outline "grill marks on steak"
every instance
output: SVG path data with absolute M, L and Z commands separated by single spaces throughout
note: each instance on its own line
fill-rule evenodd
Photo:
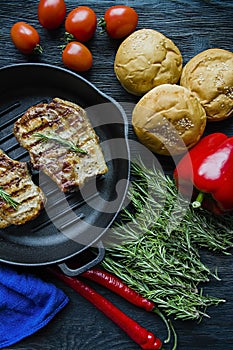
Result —
M 2 189 L 10 195 L 12 199 L 19 203 L 16 210 L 11 205 L 0 198 L 0 228 L 5 228 L 11 224 L 20 225 L 37 217 L 44 206 L 45 201 L 45 197 L 42 191 L 38 186 L 34 184 L 29 173 L 27 165 L 25 162 L 19 162 L 10 158 L 0 149 L 0 185 Z
M 107 172 L 107 168 L 102 151 L 100 146 L 98 137 L 93 129 L 84 109 L 73 103 L 55 97 L 49 104 L 39 104 L 30 108 L 14 125 L 14 134 L 21 146 L 25 148 L 29 151 L 30 156 L 33 167 L 41 170 L 53 180 L 64 193 L 73 190 L 78 186 L 82 186 L 88 179 Z M 84 150 L 87 154 L 76 153 L 53 141 L 41 142 L 34 134 L 38 132 L 46 134 L 52 133 L 66 140 L 71 142 Z

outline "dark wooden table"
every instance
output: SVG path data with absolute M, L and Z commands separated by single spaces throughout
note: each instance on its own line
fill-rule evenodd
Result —
M 232 39 L 233 29 L 233 2 L 221 0 L 173 0 L 169 1 L 157 0 L 129 0 L 124 3 L 134 7 L 139 15 L 138 29 L 146 27 L 155 29 L 162 32 L 175 42 L 180 49 L 185 63 L 196 54 L 208 48 L 217 47 L 233 51 L 233 43 Z M 61 312 L 44 328 L 35 334 L 8 348 L 15 349 L 34 350 L 38 349 L 49 350 L 107 350 L 111 349 L 122 350 L 135 350 L 139 348 L 128 336 L 88 302 L 62 283 L 34 267 L 33 272 L 38 273 L 64 290 L 70 299 L 69 305 Z M 39 24 L 37 18 L 37 1 L 33 0 L 18 1 L 14 0 L 0 0 L 0 67 L 11 64 L 27 62 L 42 62 L 64 67 L 61 58 L 61 52 L 58 47 L 61 43 L 60 39 L 64 33 L 63 27 L 53 32 L 46 31 Z M 213 281 L 204 287 L 204 291 L 214 296 L 226 299 L 226 303 L 209 309 L 210 318 L 203 319 L 202 323 L 175 321 L 174 325 L 178 334 L 179 350 L 218 349 L 233 350 L 233 257 L 204 252 L 203 257 L 209 266 L 218 268 L 221 282 Z M 97 31 L 95 36 L 88 44 L 93 54 L 94 62 L 93 67 L 89 72 L 82 75 L 94 84 L 101 90 L 120 102 L 126 102 L 135 103 L 138 99 L 122 89 L 114 74 L 113 67 L 115 53 L 120 42 L 111 40 L 105 35 L 99 35 Z M 41 37 L 41 43 L 45 52 L 39 57 L 27 57 L 16 50 L 10 39 L 10 29 L 14 22 L 21 20 L 28 22 L 37 28 Z M 129 315 L 163 339 L 165 335 L 165 328 L 161 321 L 158 317 L 139 310 L 103 288 L 95 286 L 98 291 L 111 300 Z M 106 8 L 117 3 L 113 1 L 103 1 L 99 2 L 87 0 L 81 4 L 90 6 L 95 10 L 98 17 L 102 17 Z M 67 12 L 77 6 L 79 2 L 72 0 L 66 0 Z

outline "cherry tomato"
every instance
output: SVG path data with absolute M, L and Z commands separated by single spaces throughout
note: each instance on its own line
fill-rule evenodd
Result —
M 89 49 L 83 44 L 79 42 L 75 41 L 68 43 L 63 51 L 62 56 L 62 60 L 65 66 L 66 66 L 71 69 L 76 71 L 83 72 L 88 70 L 92 67 L 93 59 L 92 55 Z
M 64 21 L 66 13 L 66 6 L 64 0 L 40 0 L 38 6 L 38 18 L 41 25 L 45 28 L 50 30 L 58 28 L 62 23 Z
M 93 36 L 95 32 L 97 25 L 97 18 L 95 12 L 90 8 L 86 6 L 79 6 L 71 11 L 68 15 L 65 21 L 65 26 L 66 32 L 70 33 L 71 34 L 75 37 L 75 39 L 81 42 L 85 42 L 91 39 Z
M 136 28 L 138 23 L 138 15 L 134 9 L 128 6 L 122 5 L 116 5 L 111 7 L 105 12 L 104 19 L 100 20 L 100 24 L 104 30 L 105 29 L 109 36 L 114 39 L 118 39 L 123 38 L 127 36 L 133 32 Z
M 12 27 L 10 33 L 12 41 L 18 50 L 25 54 L 30 54 L 36 52 L 42 52 L 42 49 L 40 45 L 39 46 L 40 41 L 40 37 L 36 29 L 30 25 L 24 22 L 16 22 Z

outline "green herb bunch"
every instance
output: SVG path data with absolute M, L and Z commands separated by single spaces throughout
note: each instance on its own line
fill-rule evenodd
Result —
M 216 305 L 225 300 L 205 295 L 199 285 L 207 282 L 211 279 L 219 279 L 216 272 L 209 269 L 201 260 L 199 248 L 206 248 L 213 251 L 219 251 L 229 254 L 229 249 L 233 243 L 232 227 L 233 223 L 231 216 L 217 217 L 201 209 L 195 211 L 184 198 L 180 196 L 173 180 L 156 169 L 148 169 L 141 163 L 132 165 L 132 174 L 135 178 L 129 194 L 133 208 L 124 209 L 120 222 L 114 225 L 108 238 L 105 260 L 101 263 L 105 269 L 117 275 L 135 290 L 154 302 L 168 316 L 172 315 L 176 319 L 186 320 L 191 319 L 201 320 L 202 316 L 208 316 L 206 309 L 211 305 Z

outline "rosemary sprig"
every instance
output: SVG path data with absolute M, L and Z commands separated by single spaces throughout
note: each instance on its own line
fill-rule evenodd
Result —
M 192 319 L 201 320 L 203 316 L 208 317 L 207 308 L 211 305 L 216 305 L 226 300 L 205 295 L 201 286 L 213 279 L 220 280 L 216 273 L 202 262 L 199 249 L 203 247 L 213 251 L 218 251 L 229 255 L 229 249 L 233 244 L 233 220 L 232 216 L 217 217 L 200 209 L 196 211 L 188 205 L 184 198 L 179 198 L 176 186 L 172 179 L 155 169 L 147 169 L 142 162 L 138 164 L 133 164 L 132 170 L 135 180 L 129 192 L 132 208 L 124 210 L 119 221 L 113 226 L 110 234 L 106 239 L 106 256 L 102 263 L 103 267 L 118 276 L 134 289 L 157 304 L 158 308 L 163 309 L 166 315 L 183 320 Z M 181 219 L 179 214 L 183 211 Z
M 0 188 L 0 196 L 4 201 L 5 202 L 11 206 L 15 210 L 17 210 L 18 206 L 21 203 L 19 203 L 12 198 L 11 195 L 6 192 L 2 187 L 1 185 Z
M 52 132 L 44 134 L 42 133 L 36 132 L 32 135 L 38 138 L 41 142 L 46 142 L 50 141 L 55 142 L 60 144 L 71 151 L 77 153 L 87 154 L 87 152 L 73 143 L 72 141 L 69 141 L 63 138 Z

